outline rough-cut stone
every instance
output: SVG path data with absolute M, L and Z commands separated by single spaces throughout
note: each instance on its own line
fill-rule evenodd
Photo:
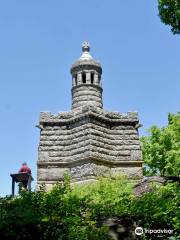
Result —
M 68 112 L 62 112 L 55 115 L 48 112 L 41 112 L 39 121 L 40 135 L 38 166 L 38 185 L 44 182 L 49 187 L 54 183 L 62 179 L 63 173 L 66 171 L 71 175 L 72 181 L 84 181 L 96 178 L 100 176 L 111 176 L 114 174 L 125 174 L 131 178 L 140 178 L 142 175 L 142 163 L 141 150 L 138 132 L 139 120 L 137 112 L 129 112 L 125 114 L 118 112 L 107 111 L 103 109 L 102 92 L 103 92 L 101 79 L 102 69 L 100 63 L 92 58 L 86 44 L 83 48 L 83 53 L 79 60 L 74 63 L 71 68 L 72 80 L 72 109 Z
M 144 194 L 145 193 L 153 191 L 153 186 L 156 185 L 163 185 L 165 182 L 166 181 L 165 178 L 156 176 L 151 176 L 153 177 L 146 177 L 144 178 L 134 186 L 134 193 L 136 196 L 140 196 Z

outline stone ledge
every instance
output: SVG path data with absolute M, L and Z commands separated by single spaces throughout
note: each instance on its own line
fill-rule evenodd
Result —
M 134 185 L 134 188 L 133 186 L 135 196 L 139 197 L 140 196 L 146 193 L 151 192 L 153 191 L 153 187 L 154 183 L 156 185 L 160 185 L 160 186 L 164 185 L 165 181 L 165 179 L 166 178 L 157 176 L 154 176 L 150 177 L 144 177 L 141 181 Z
M 101 65 L 98 61 L 92 60 L 79 60 L 77 61 L 73 64 L 72 64 L 70 72 L 72 73 L 70 74 L 74 74 L 75 72 L 82 71 L 85 69 L 87 69 L 88 71 L 88 69 L 92 70 L 93 69 L 100 73 L 101 75 L 102 73 L 102 69 Z
M 103 90 L 101 86 L 97 85 L 93 84 L 95 85 L 89 84 L 80 84 L 78 85 L 73 87 L 71 91 L 73 92 L 77 90 L 79 88 L 85 89 L 83 90 L 86 91 L 87 87 L 91 88 L 90 92 L 93 90 L 91 89 L 95 89 L 94 88 L 98 90 L 100 90 L 101 94 L 103 91 Z
M 100 163 L 103 164 L 113 167 L 114 166 L 121 166 L 126 167 L 124 166 L 131 167 L 137 167 L 137 166 L 141 167 L 143 163 L 144 162 L 140 160 L 138 161 L 115 161 L 102 159 L 98 158 L 91 157 L 87 156 L 89 157 L 74 160 L 70 162 L 71 161 L 64 161 L 60 162 L 56 161 L 38 161 L 37 163 L 38 167 L 41 166 L 45 166 L 43 167 L 50 166 L 57 166 L 62 167 L 72 165 L 78 164 L 86 162 L 94 162 L 98 164 Z
M 122 115 L 118 117 L 114 118 L 111 117 L 111 115 L 100 114 L 90 110 L 86 112 L 85 112 L 80 115 L 76 115 L 75 113 L 74 115 L 68 114 L 70 115 L 64 114 L 52 115 L 51 113 L 45 112 L 41 112 L 40 117 L 40 124 L 44 125 L 45 124 L 57 123 L 58 124 L 69 124 L 80 121 L 81 120 L 88 119 L 90 118 L 100 120 L 98 121 L 103 122 L 111 124 L 131 124 L 135 125 L 139 123 L 139 121 L 138 116 L 134 113 L 129 113 L 126 115 Z

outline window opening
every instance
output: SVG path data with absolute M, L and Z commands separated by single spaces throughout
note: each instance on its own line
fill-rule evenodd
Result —
M 82 73 L 82 83 L 85 84 L 86 82 L 86 74 L 84 73 Z

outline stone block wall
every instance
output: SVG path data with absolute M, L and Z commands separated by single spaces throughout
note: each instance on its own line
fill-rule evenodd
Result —
M 126 115 L 114 112 L 108 112 L 93 106 L 84 106 L 73 111 L 65 113 L 61 113 L 57 115 L 53 115 L 49 113 L 41 113 L 40 120 L 40 124 L 41 130 L 39 148 L 38 171 L 38 185 L 45 182 L 49 187 L 54 183 L 63 179 L 64 172 L 68 172 L 74 182 L 92 180 L 104 175 L 109 176 L 113 174 L 125 173 L 129 177 L 136 177 L 140 178 L 142 175 L 142 164 L 140 144 L 138 133 L 138 118 L 137 113 L 129 113 Z
M 92 86 L 91 84 L 85 84 L 87 85 L 81 84 L 83 85 L 80 85 L 73 87 L 72 92 L 72 109 L 78 108 L 79 107 L 83 105 L 89 104 L 94 105 L 100 108 L 104 107 L 103 106 L 102 99 L 102 89 L 100 86 L 96 85 Z

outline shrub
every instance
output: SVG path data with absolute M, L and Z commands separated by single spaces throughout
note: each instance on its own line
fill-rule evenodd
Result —
M 23 192 L 20 196 L 13 198 L 10 197 L 0 198 L 0 239 L 5 240 L 37 240 L 47 240 L 51 239 L 56 240 L 97 240 L 95 239 L 103 240 L 110 239 L 107 228 L 101 223 L 107 218 L 116 216 L 123 218 L 129 217 L 140 226 L 148 228 L 158 227 L 166 228 L 174 230 L 174 236 L 177 237 L 177 231 L 180 227 L 179 223 L 180 215 L 179 201 L 180 190 L 178 185 L 170 183 L 163 187 L 156 188 L 153 193 L 148 193 L 139 198 L 134 197 L 132 190 L 133 184 L 122 178 L 113 180 L 105 178 L 101 178 L 98 182 L 85 185 L 76 185 L 70 187 L 69 179 L 66 179 L 64 183 L 58 183 L 49 193 L 42 190 L 39 192 Z M 163 239 L 167 239 L 165 235 Z

